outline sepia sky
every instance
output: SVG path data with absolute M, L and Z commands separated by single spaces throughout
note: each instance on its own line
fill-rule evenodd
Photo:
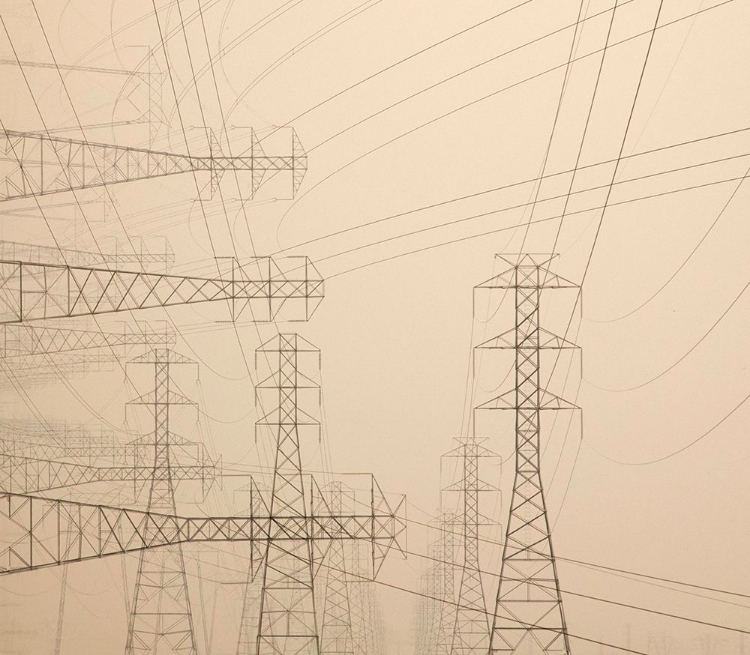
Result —
M 376 583 L 387 630 L 387 655 L 413 654 L 417 594 L 437 508 L 457 509 L 458 494 L 439 490 L 459 480 L 455 460 L 440 458 L 472 430 L 501 458 L 482 461 L 482 475 L 501 491 L 484 494 L 481 559 L 488 610 L 493 611 L 513 473 L 513 416 L 470 409 L 513 387 L 512 353 L 473 352 L 473 347 L 514 326 L 512 296 L 473 288 L 505 270 L 496 253 L 559 253 L 551 269 L 582 288 L 542 292 L 542 325 L 580 346 L 580 353 L 544 354 L 542 377 L 550 390 L 583 410 L 542 415 L 543 479 L 569 630 L 575 654 L 619 652 L 595 641 L 653 654 L 744 654 L 741 634 L 709 623 L 750 631 L 749 406 L 750 212 L 750 2 L 746 0 L 434 0 L 172 0 L 0 0 L 0 128 L 206 157 L 214 140 L 226 155 L 249 154 L 253 130 L 268 155 L 288 152 L 292 126 L 308 155 L 308 171 L 294 199 L 287 179 L 269 179 L 252 198 L 250 173 L 225 173 L 213 198 L 207 194 L 208 174 L 191 173 L 0 203 L 0 240 L 100 252 L 171 249 L 176 274 L 218 277 L 232 256 L 243 264 L 260 255 L 308 255 L 326 281 L 324 300 L 308 323 L 232 323 L 224 303 L 78 319 L 60 326 L 119 331 L 138 320 L 173 326 L 177 351 L 200 365 L 174 372 L 180 391 L 200 405 L 172 412 L 176 433 L 203 442 L 221 459 L 226 476 L 203 498 L 198 484 L 184 483 L 178 487 L 178 510 L 185 515 L 230 515 L 248 508 L 243 485 L 272 464 L 269 438 L 255 435 L 254 350 L 277 333 L 297 332 L 321 350 L 322 435 L 302 442 L 304 466 L 326 479 L 345 473 L 373 473 L 392 501 L 407 496 L 409 557 L 389 553 Z M 87 655 L 123 652 L 138 554 L 68 566 L 24 573 L 0 579 L 0 653 L 55 653 L 62 583 L 66 588 L 60 655 Z M 124 405 L 150 388 L 149 373 L 120 361 L 82 375 L 2 385 L 0 400 L 4 418 L 80 422 L 112 431 L 123 441 L 150 430 L 147 412 Z M 249 548 L 245 545 L 199 544 L 184 547 L 200 655 L 235 654 Z M 101 482 L 48 495 L 121 506 L 143 506 L 132 485 Z M 738 593 L 731 595 L 627 575 L 624 570 Z M 352 485 L 363 492 L 365 477 L 352 476 Z

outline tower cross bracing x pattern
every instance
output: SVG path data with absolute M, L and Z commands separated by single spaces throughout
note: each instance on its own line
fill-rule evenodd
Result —
M 570 647 L 552 542 L 541 471 L 540 450 L 540 419 L 542 410 L 578 409 L 542 388 L 540 382 L 540 352 L 545 349 L 574 347 L 565 340 L 549 336 L 539 325 L 540 295 L 543 289 L 577 288 L 577 286 L 549 270 L 553 255 L 522 254 L 515 256 L 500 256 L 508 268 L 477 288 L 511 290 L 515 308 L 515 318 L 512 336 L 507 333 L 482 345 L 491 348 L 509 348 L 515 352 L 514 374 L 515 382 L 513 390 L 479 406 L 478 409 L 512 410 L 515 415 L 515 472 L 498 589 L 492 624 L 489 651 L 491 655 L 533 653 L 570 655 Z

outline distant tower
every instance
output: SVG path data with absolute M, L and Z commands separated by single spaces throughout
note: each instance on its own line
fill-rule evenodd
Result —
M 127 655 L 155 654 L 196 655 L 197 651 L 182 546 L 178 544 L 167 548 L 146 549 L 141 552 L 125 651 Z M 170 366 L 194 362 L 166 349 L 156 349 L 136 359 L 132 363 L 153 365 L 155 372 L 155 390 L 134 402 L 149 406 L 154 416 L 153 451 L 153 470 L 147 508 L 151 513 L 176 514 L 171 454 L 170 409 L 171 405 L 191 405 L 195 404 L 171 389 Z
M 513 349 L 515 353 L 515 384 L 513 389 L 481 405 L 477 409 L 512 410 L 515 414 L 515 474 L 489 649 L 490 654 L 544 653 L 569 655 L 570 648 L 548 518 L 540 466 L 540 417 L 543 410 L 578 409 L 571 404 L 543 389 L 540 384 L 540 352 L 544 349 L 576 348 L 572 344 L 540 327 L 540 294 L 542 289 L 578 288 L 574 284 L 551 272 L 547 267 L 555 255 L 520 255 L 499 257 L 506 266 L 506 270 L 477 287 L 483 289 L 504 289 L 512 291 L 515 304 L 515 328 L 483 344 L 485 348 Z
M 250 545 L 250 560 L 244 593 L 236 655 L 255 655 L 257 648 L 257 636 L 261 590 L 261 584 L 258 573 L 261 569 L 266 551 L 266 543 L 259 541 L 253 541 Z M 264 500 L 264 493 L 269 491 L 263 483 L 259 483 L 254 479 L 240 490 L 249 492 L 249 508 L 250 514 L 256 516 L 268 512 L 268 508 Z
M 349 598 L 351 611 L 352 627 L 356 655 L 381 655 L 381 647 L 383 626 L 381 622 L 380 611 L 377 597 L 373 588 L 374 583 L 368 579 L 368 558 L 361 554 L 359 542 L 352 542 L 350 590 Z
M 437 655 L 450 655 L 455 625 L 456 607 L 457 599 L 455 593 L 455 574 L 457 545 L 456 532 L 459 521 L 458 515 L 454 512 L 446 511 L 439 516 L 440 525 L 442 552 L 441 559 L 443 587 L 443 601 L 440 611 L 440 617 L 438 630 L 436 651 Z
M 461 480 L 446 489 L 450 491 L 457 491 L 461 493 L 463 506 L 461 527 L 463 539 L 463 549 L 464 559 L 454 626 L 449 651 L 452 655 L 487 655 L 490 634 L 479 562 L 479 528 L 482 520 L 479 510 L 480 492 L 499 490 L 479 480 L 479 458 L 497 456 L 480 444 L 484 439 L 477 440 L 473 435 L 459 440 L 459 445 L 444 456 L 461 459 L 462 473 Z
M 297 334 L 280 334 L 256 350 L 256 359 L 263 356 L 271 369 L 271 375 L 256 387 L 259 399 L 266 398 L 271 408 L 256 424 L 256 428 L 267 427 L 275 434 L 276 452 L 269 512 L 299 519 L 299 539 L 269 540 L 264 560 L 257 645 L 257 655 L 319 655 L 319 639 L 314 590 L 312 537 L 306 501 L 300 446 L 300 434 L 311 427 L 318 435 L 319 422 L 310 415 L 309 411 L 318 411 L 312 405 L 319 402 L 319 386 L 311 379 L 319 373 L 320 351 Z M 315 400 L 305 397 L 310 393 L 314 394 Z
M 349 589 L 347 578 L 344 542 L 340 530 L 338 534 L 332 534 L 332 539 L 328 553 L 328 564 L 324 606 L 320 642 L 320 655 L 354 655 Z M 344 489 L 341 482 L 331 481 L 323 491 L 328 498 L 330 510 L 335 514 L 342 514 L 344 503 Z

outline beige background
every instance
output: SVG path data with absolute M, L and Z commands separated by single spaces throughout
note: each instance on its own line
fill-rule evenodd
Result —
M 167 237 L 180 273 L 217 274 L 213 257 L 276 253 L 308 254 L 327 279 L 326 298 L 310 323 L 277 328 L 298 331 L 323 351 L 324 439 L 303 444 L 309 468 L 373 472 L 388 492 L 408 494 L 409 517 L 424 523 L 439 505 L 439 487 L 456 480 L 451 460 L 440 473 L 439 458 L 468 427 L 468 408 L 507 389 L 511 358 L 488 354 L 468 378 L 471 347 L 507 327 L 511 309 L 498 295 L 478 295 L 472 321 L 472 287 L 501 270 L 495 252 L 560 252 L 555 271 L 583 286 L 583 312 L 569 291 L 543 295 L 545 326 L 567 336 L 583 347 L 583 377 L 576 359 L 561 359 L 549 387 L 584 408 L 584 421 L 547 418 L 543 462 L 556 550 L 562 556 L 748 594 L 748 406 L 742 406 L 696 445 L 660 463 L 644 464 L 679 450 L 721 421 L 748 395 L 748 260 L 750 189 L 737 181 L 750 165 L 747 131 L 621 162 L 617 181 L 729 157 L 727 161 L 614 186 L 605 212 L 601 212 L 614 166 L 592 167 L 576 176 L 574 190 L 605 184 L 603 190 L 573 195 L 555 247 L 563 200 L 498 211 L 567 192 L 570 176 L 472 195 L 539 176 L 554 126 L 546 173 L 574 167 L 599 62 L 609 22 L 609 13 L 590 19 L 578 33 L 561 111 L 554 122 L 574 30 L 581 2 L 571 0 L 439 2 L 334 0 L 218 1 L 196 0 L 175 3 L 156 2 L 172 78 L 164 79 L 155 148 L 207 154 L 206 124 L 235 155 L 249 148 L 249 127 L 272 143 L 274 126 L 293 125 L 310 156 L 308 173 L 295 201 L 268 184 L 249 202 L 249 178 L 224 176 L 220 196 L 200 203 L 195 189 L 207 179 L 184 175 L 43 198 L 45 220 L 28 200 L 0 205 L 0 236 L 5 240 L 103 250 L 127 235 L 154 244 Z M 1 0 L 0 59 L 0 118 L 6 130 L 66 129 L 65 135 L 105 143 L 148 146 L 148 126 L 137 121 L 149 105 L 139 78 L 71 69 L 20 68 L 14 60 L 143 71 L 147 45 L 165 71 L 166 62 L 151 1 Z M 666 0 L 622 153 L 626 155 L 749 127 L 750 4 L 745 0 Z M 207 439 L 234 472 L 267 465 L 267 445 L 253 438 L 252 352 L 277 327 L 228 324 L 224 306 L 150 311 L 145 319 L 172 321 L 182 333 L 176 350 L 200 362 L 200 386 L 191 372 L 179 372 L 183 392 L 201 402 L 200 426 L 189 412 L 176 418 L 184 435 Z M 62 646 L 63 654 L 121 653 L 126 633 L 125 595 L 131 598 L 137 556 L 70 566 Z M 656 653 L 741 653 L 739 635 L 575 597 L 564 598 L 571 633 Z M 246 549 L 187 546 L 186 554 L 201 653 L 234 653 Z M 561 562 L 562 588 L 744 629 L 750 628 L 748 598 L 680 593 Z M 0 580 L 0 652 L 54 653 L 61 570 L 52 569 Z M 607 54 L 580 162 L 584 165 L 614 159 L 620 150 L 649 38 L 647 34 L 614 47 Z M 124 403 L 148 387 L 148 377 L 133 371 L 129 385 L 117 366 L 113 371 L 26 390 L 41 414 L 123 428 Z M 414 595 L 381 587 L 390 654 L 413 652 Z M 243 478 L 229 478 L 200 506 L 197 487 L 181 486 L 180 507 L 217 514 L 241 511 Z M 651 28 L 659 1 L 621 0 L 610 38 L 615 43 Z M 475 426 L 491 448 L 507 457 L 513 447 L 511 417 L 481 416 Z M 415 591 L 422 561 L 391 557 L 379 579 Z M 71 493 L 71 497 L 133 503 L 132 489 L 102 485 Z M 502 483 L 506 505 L 488 497 L 483 512 L 504 523 L 512 463 L 506 461 Z M 6 384 L 1 410 L 9 417 L 32 416 L 26 404 Z M 515 5 L 524 5 L 383 72 L 385 68 Z M 427 531 L 411 524 L 408 550 L 426 553 Z M 499 571 L 499 549 L 483 545 L 482 568 Z M 585 0 L 584 16 L 611 8 L 612 0 Z M 733 180 L 631 202 L 625 201 L 727 179 Z M 575 653 L 599 652 L 599 646 L 574 640 Z M 486 576 L 487 605 L 491 608 L 497 578 Z M 484 533 L 488 541 L 502 538 L 498 525 Z M 102 327 L 119 325 L 120 316 L 100 320 Z M 455 505 L 455 494 L 444 494 L 443 505 Z M 485 474 L 499 482 L 497 465 Z

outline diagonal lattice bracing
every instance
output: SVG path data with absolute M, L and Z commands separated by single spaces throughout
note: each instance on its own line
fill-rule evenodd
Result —
M 126 247 L 117 241 L 104 252 L 100 250 L 89 251 L 19 242 L 0 240 L 0 260 L 9 261 L 31 261 L 56 265 L 87 266 L 109 268 L 123 268 L 162 273 L 168 273 L 175 261 L 175 256 L 166 238 L 160 240 L 159 245 L 133 237 L 127 240 Z
M 250 543 L 250 558 L 244 592 L 240 621 L 240 628 L 236 651 L 236 655 L 255 655 L 257 647 L 257 634 L 259 619 L 261 588 L 261 572 L 266 550 L 264 542 L 255 541 Z M 254 515 L 267 514 L 269 509 L 265 497 L 270 490 L 264 485 L 259 483 L 254 478 L 241 490 L 249 493 L 249 514 Z
M 135 346 L 170 347 L 174 345 L 176 340 L 174 334 L 165 327 L 160 330 L 146 324 L 135 327 L 126 324 L 122 332 L 107 332 L 91 330 L 80 330 L 55 327 L 6 324 L 0 326 L 0 357 L 9 358 L 103 348 L 114 349 L 117 355 L 126 355 Z
M 311 540 L 330 540 L 332 534 L 343 533 L 347 540 L 392 544 L 398 534 L 373 524 L 385 526 L 403 525 L 404 519 L 392 510 L 372 515 L 368 510 L 339 515 L 315 513 L 309 499 L 305 517 L 274 515 L 267 511 L 243 516 L 205 516 L 191 517 L 54 499 L 25 494 L 0 493 L 0 574 L 16 574 L 31 570 L 178 544 L 202 542 L 262 542 L 299 541 L 308 535 Z
M 354 646 L 349 589 L 343 534 L 339 533 L 331 540 L 327 560 L 327 570 L 320 641 L 320 655 L 354 655 Z M 341 482 L 331 481 L 323 491 L 327 497 L 327 505 L 333 513 L 340 513 L 344 510 L 346 489 Z
M 461 530 L 463 538 L 463 565 L 451 641 L 448 645 L 448 652 L 452 655 L 484 655 L 488 652 L 490 631 L 487 615 L 479 558 L 479 529 L 485 522 L 480 513 L 480 493 L 485 492 L 497 492 L 496 488 L 479 480 L 479 459 L 497 456 L 482 445 L 482 440 L 472 436 L 459 439 L 459 445 L 444 456 L 449 457 L 460 458 L 462 466 L 462 478 L 445 490 L 460 492 L 463 505 Z
M 288 190 L 292 198 L 297 192 L 307 169 L 307 156 L 294 130 L 289 128 L 290 139 L 287 152 L 281 155 L 267 155 L 256 136 L 252 133 L 249 151 L 240 156 L 223 156 L 214 139 L 210 156 L 194 156 L 106 144 L 7 130 L 0 131 L 0 202 L 11 200 L 186 173 L 209 173 L 209 185 L 214 191 L 223 173 L 230 171 L 249 173 L 253 196 L 264 181 L 282 174 L 289 176 Z
M 570 649 L 547 513 L 540 461 L 540 418 L 542 410 L 578 409 L 573 405 L 542 389 L 540 382 L 540 351 L 547 348 L 571 348 L 572 344 L 545 331 L 539 326 L 539 303 L 542 289 L 577 288 L 574 284 L 549 270 L 553 255 L 521 255 L 500 257 L 507 266 L 504 271 L 478 287 L 488 289 L 509 289 L 513 294 L 515 309 L 515 329 L 485 343 L 483 347 L 512 349 L 515 354 L 515 388 L 476 408 L 508 410 L 515 412 L 515 472 L 499 583 L 490 636 L 489 654 L 541 653 L 569 655 Z
M 135 466 L 98 466 L 2 454 L 0 458 L 0 490 L 9 492 L 26 494 L 104 481 L 142 483 L 150 481 L 154 467 Z M 200 481 L 207 482 L 215 480 L 217 473 L 217 463 L 207 462 L 190 466 L 182 465 L 171 465 L 171 473 L 174 481 Z
M 460 522 L 457 514 L 447 511 L 441 513 L 439 517 L 440 543 L 442 548 L 440 565 L 442 569 L 443 588 L 442 592 L 444 601 L 440 608 L 440 612 L 435 651 L 437 655 L 450 655 L 455 625 L 457 598 L 455 592 L 455 574 L 457 549 L 456 528 Z
M 323 298 L 324 288 L 323 281 L 312 263 L 305 257 L 272 258 L 262 257 L 240 266 L 232 259 L 231 271 L 222 277 L 210 278 L 167 275 L 99 268 L 62 266 L 14 261 L 0 261 L 0 324 L 19 323 L 35 320 L 73 317 L 217 301 L 228 302 L 233 320 L 243 319 L 260 322 L 266 322 L 279 319 L 304 321 L 310 318 Z
M 275 460 L 271 492 L 270 509 L 272 514 L 278 512 L 297 519 L 303 527 L 297 539 L 283 542 L 269 541 L 266 548 L 260 602 L 260 613 L 256 655 L 318 655 L 320 646 L 314 587 L 312 534 L 309 529 L 300 446 L 300 437 L 308 430 L 318 434 L 319 424 L 313 416 L 319 401 L 319 387 L 311 380 L 319 374 L 320 354 L 316 348 L 296 334 L 280 334 L 256 350 L 256 367 L 261 357 L 272 373 L 257 389 L 257 399 L 263 413 L 256 425 L 256 430 L 269 430 L 275 441 Z
M 125 655 L 153 654 L 178 654 L 197 655 L 196 642 L 182 547 L 179 543 L 172 547 L 156 550 L 143 550 L 140 555 L 133 602 L 129 619 Z M 170 409 L 173 405 L 195 405 L 172 390 L 171 367 L 176 364 L 188 364 L 192 361 L 167 349 L 157 349 L 135 359 L 133 363 L 154 367 L 154 391 L 133 402 L 149 407 L 154 417 L 153 454 L 147 510 L 169 514 L 176 514 L 175 493 L 176 480 L 172 468 L 175 463 L 171 452 Z

